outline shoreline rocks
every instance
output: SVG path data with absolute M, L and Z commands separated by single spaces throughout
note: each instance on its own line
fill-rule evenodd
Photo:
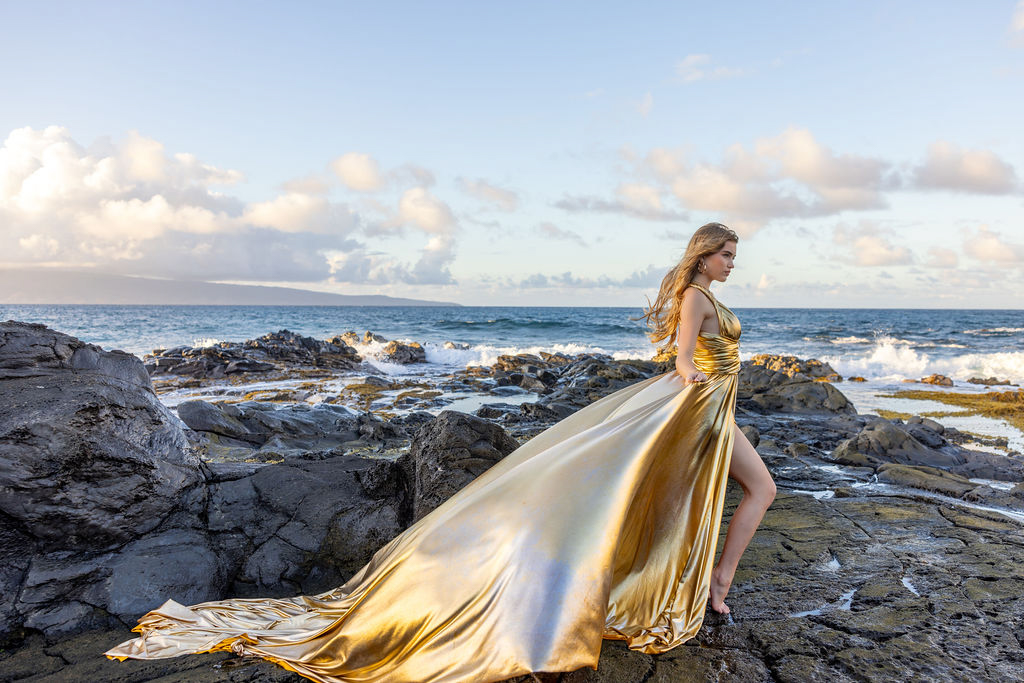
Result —
M 446 390 L 531 397 L 531 402 L 483 405 L 474 417 L 460 412 L 377 414 L 331 404 L 183 401 L 175 415 L 158 401 L 143 363 L 131 355 L 104 351 L 38 325 L 4 323 L 0 329 L 0 639 L 17 646 L 0 651 L 0 668 L 11 679 L 148 680 L 300 680 L 280 667 L 219 654 L 152 662 L 107 662 L 98 653 L 125 638 L 136 618 L 169 597 L 188 603 L 223 597 L 312 593 L 340 585 L 382 545 L 537 432 L 604 395 L 667 370 L 654 361 L 619 361 L 600 355 L 527 354 L 503 357 L 491 368 L 467 368 L 435 383 Z M 1017 570 L 1024 560 L 1024 525 L 988 508 L 1024 508 L 1024 458 L 965 450 L 960 432 L 923 417 L 893 420 L 858 414 L 828 379 L 831 367 L 782 355 L 743 363 L 736 420 L 778 482 L 779 494 L 744 556 L 729 598 L 734 620 L 710 613 L 694 642 L 654 657 L 605 641 L 598 670 L 556 675 L 551 680 L 635 682 L 692 677 L 744 680 L 1011 680 L 1024 676 L 1016 628 L 1024 607 L 1024 581 Z M 280 370 L 304 343 L 280 332 L 261 358 Z M 380 392 L 394 392 L 398 384 L 371 375 L 362 383 Z M 729 484 L 726 517 L 741 497 L 737 486 Z

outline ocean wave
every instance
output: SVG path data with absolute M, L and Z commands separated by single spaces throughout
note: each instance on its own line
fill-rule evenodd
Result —
M 971 334 L 983 336 L 1002 336 L 1024 332 L 1024 327 L 996 327 L 992 328 L 981 328 L 968 330 L 964 330 L 964 334 Z
M 211 337 L 204 337 L 200 338 L 193 338 L 191 346 L 194 348 L 209 348 L 220 344 L 223 340 Z
M 916 379 L 933 374 L 942 374 L 961 381 L 977 376 L 988 377 L 992 376 L 1018 383 L 1024 382 L 1024 352 L 969 353 L 950 357 L 936 357 L 901 344 L 899 339 L 884 337 L 878 339 L 869 354 L 861 356 L 851 354 L 835 355 L 824 354 L 819 359 L 828 363 L 844 376 L 857 375 L 873 379 Z
M 483 330 L 487 332 L 510 331 L 518 332 L 535 330 L 568 330 L 585 331 L 589 334 L 604 332 L 623 332 L 636 333 L 638 325 L 593 322 L 578 320 L 550 320 L 507 318 L 503 317 L 484 320 L 459 320 L 449 319 L 436 321 L 435 325 L 439 329 L 450 331 L 471 330 L 475 332 Z
M 871 343 L 873 340 L 867 338 L 854 336 L 847 336 L 828 340 L 833 344 L 843 345 L 848 344 L 852 344 Z

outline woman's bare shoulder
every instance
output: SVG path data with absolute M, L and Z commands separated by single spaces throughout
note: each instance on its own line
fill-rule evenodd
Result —
M 701 291 L 694 287 L 687 287 L 683 293 L 683 305 L 689 307 L 694 307 L 704 312 L 714 313 L 714 306 L 708 297 Z

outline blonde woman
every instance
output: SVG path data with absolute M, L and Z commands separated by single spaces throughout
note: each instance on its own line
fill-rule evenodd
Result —
M 698 229 L 691 238 L 683 258 L 664 278 L 657 299 L 645 314 L 653 329 L 651 337 L 655 343 L 668 339 L 668 345 L 677 344 L 676 371 L 686 384 L 708 384 L 701 390 L 713 395 L 718 392 L 721 401 L 735 403 L 730 371 L 725 378 L 715 379 L 721 364 L 716 362 L 722 338 L 738 341 L 740 330 L 739 321 L 731 311 L 716 300 L 710 291 L 712 281 L 725 282 L 734 267 L 738 240 L 736 233 L 720 223 L 709 223 Z M 774 499 L 776 487 L 766 467 L 747 438 L 733 422 L 731 455 L 727 474 L 741 485 L 744 495 L 730 521 L 722 554 L 711 574 L 710 605 L 717 613 L 730 613 L 724 601 L 740 559 L 768 507 Z M 726 343 L 725 355 L 732 356 L 732 344 Z
M 649 653 L 664 652 L 692 638 L 701 627 L 707 602 L 720 613 L 737 563 L 775 491 L 767 469 L 734 423 L 740 325 L 733 313 L 714 299 L 709 289 L 713 281 L 724 281 L 732 268 L 738 237 L 724 226 L 709 223 L 695 233 L 680 264 L 670 271 L 654 304 L 646 312 L 655 340 L 679 343 L 677 370 L 644 380 L 593 403 L 531 439 L 383 547 L 345 584 L 324 594 L 283 599 L 229 599 L 185 607 L 171 600 L 139 619 L 139 636 L 106 652 L 111 658 L 156 658 L 222 650 L 263 657 L 321 683 L 356 682 L 489 683 L 528 673 L 596 668 L 603 639 L 624 640 L 630 648 Z M 728 475 L 740 482 L 746 494 L 733 516 L 721 560 L 713 565 Z

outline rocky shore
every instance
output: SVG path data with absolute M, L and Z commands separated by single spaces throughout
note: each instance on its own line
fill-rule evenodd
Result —
M 241 343 L 159 350 L 144 358 L 103 350 L 39 325 L 11 322 L 0 324 L 0 681 L 303 681 L 273 664 L 217 654 L 150 662 L 108 662 L 101 652 L 128 637 L 137 617 L 170 597 L 186 604 L 231 596 L 278 596 L 322 591 L 341 583 L 386 542 L 533 435 L 602 396 L 672 368 L 672 359 L 615 360 L 603 355 L 522 354 L 426 381 L 382 375 L 364 360 L 366 348 L 394 363 L 423 363 L 422 346 L 352 332 L 319 341 L 284 331 Z M 1024 679 L 1024 455 L 970 450 L 966 436 L 929 418 L 886 419 L 858 413 L 834 383 L 842 379 L 825 362 L 764 355 L 742 364 L 736 417 L 778 482 L 779 493 L 742 562 L 729 599 L 731 618 L 709 612 L 698 638 L 668 653 L 651 657 L 606 641 L 599 668 L 543 677 L 564 682 L 593 681 L 999 681 Z M 730 485 L 726 515 L 741 495 Z M 443 408 L 472 405 L 472 414 Z

